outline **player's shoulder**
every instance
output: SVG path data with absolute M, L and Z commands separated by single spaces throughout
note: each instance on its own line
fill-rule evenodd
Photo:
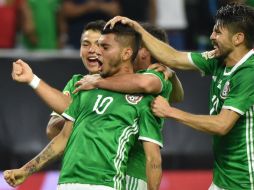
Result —
M 80 74 L 74 74 L 72 77 L 72 79 L 79 79 L 80 81 L 81 77 L 82 79 L 84 75 Z
M 84 75 L 80 74 L 75 74 L 69 79 L 68 83 L 73 83 L 74 81 L 74 83 L 82 79 Z

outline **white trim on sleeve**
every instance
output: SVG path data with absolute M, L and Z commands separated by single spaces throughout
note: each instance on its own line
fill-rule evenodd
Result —
M 74 118 L 70 116 L 65 113 L 62 113 L 62 116 L 67 119 L 73 122 L 76 120 Z
M 61 117 L 63 116 L 59 114 L 54 111 L 49 115 L 52 116 L 57 116 Z
M 159 79 L 161 83 L 161 88 L 159 93 L 161 93 L 163 89 L 163 83 L 160 78 L 160 76 L 159 78 L 156 74 L 152 73 L 141 73 L 144 74 L 149 74 L 153 75 Z
M 194 62 L 191 56 L 191 52 L 188 52 L 187 54 L 189 62 L 198 69 L 201 74 L 201 76 L 205 76 L 205 72 L 198 67 Z
M 244 115 L 244 112 L 234 107 L 230 106 L 224 106 L 221 108 L 231 110 L 240 114 L 240 115 Z
M 142 136 L 138 136 L 140 137 L 137 139 L 142 140 L 154 143 L 158 145 L 162 148 L 163 148 L 163 144 L 158 141 L 155 140 L 147 137 Z

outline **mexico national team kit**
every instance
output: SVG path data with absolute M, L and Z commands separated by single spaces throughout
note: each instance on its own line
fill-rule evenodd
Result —
M 150 110 L 150 106 L 153 96 L 149 95 L 136 94 L 132 95 L 126 94 L 100 89 L 96 89 L 87 91 L 83 91 L 73 95 L 74 85 L 77 81 L 81 79 L 82 75 L 74 75 L 74 77 L 69 81 L 63 92 L 72 96 L 72 102 L 68 109 L 63 114 L 64 117 L 74 122 L 72 133 L 68 141 L 64 154 L 61 171 L 59 179 L 59 184 L 67 184 L 74 183 L 81 184 L 102 185 L 113 188 L 118 190 L 122 190 L 126 189 L 126 173 L 128 169 L 128 175 L 146 181 L 145 166 L 145 157 L 142 145 L 142 140 L 149 141 L 154 143 L 162 147 L 162 137 L 161 132 L 163 121 L 152 114 Z M 153 74 L 160 78 L 162 85 L 162 91 L 164 96 L 168 97 L 171 91 L 172 87 L 170 82 L 164 80 L 163 75 L 152 70 L 148 70 L 143 74 Z M 127 189 L 138 189 L 138 184 L 131 184 Z
M 227 67 L 224 65 L 217 59 L 210 57 L 209 52 L 202 53 L 190 53 L 189 56 L 190 61 L 204 74 L 212 76 L 210 99 L 210 115 L 216 115 L 220 113 L 221 109 L 229 109 L 239 114 L 240 118 L 229 132 L 223 136 L 214 135 L 213 140 L 214 164 L 213 179 L 213 183 L 220 188 L 232 190 L 241 190 L 254 189 L 254 143 L 253 139 L 254 131 L 253 132 L 254 117 L 254 51 L 250 50 L 234 67 Z

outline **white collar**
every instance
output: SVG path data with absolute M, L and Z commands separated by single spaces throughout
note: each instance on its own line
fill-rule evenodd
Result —
M 226 67 L 224 70 L 224 75 L 227 76 L 231 74 L 233 72 L 241 65 L 252 55 L 254 54 L 254 49 L 251 49 L 248 53 L 244 55 L 242 59 L 236 64 L 234 66 L 229 72 L 226 71 Z

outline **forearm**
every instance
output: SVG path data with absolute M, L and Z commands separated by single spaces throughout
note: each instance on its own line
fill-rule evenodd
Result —
M 237 120 L 239 118 L 234 116 L 235 119 L 230 119 L 230 115 L 226 116 L 225 114 L 213 115 L 196 115 L 185 112 L 180 110 L 176 108 L 171 107 L 169 113 L 168 117 L 171 118 L 175 119 L 180 122 L 194 129 L 205 132 L 210 134 L 223 135 L 227 134 L 227 133 L 232 127 Z
M 147 161 L 146 164 L 146 171 L 148 187 L 148 190 L 159 190 L 161 180 L 162 176 L 162 170 L 161 163 L 157 163 L 152 161 Z
M 62 155 L 67 141 L 63 141 L 63 139 L 61 138 L 57 138 L 57 137 L 51 141 L 38 155 L 22 167 L 27 174 L 29 176 L 38 171 L 48 164 L 49 162 L 54 160 L 61 156 Z
M 160 62 L 170 67 L 171 68 L 183 69 L 185 70 L 196 69 L 189 61 L 188 59 L 187 52 L 182 52 L 178 51 L 172 47 L 154 37 L 145 30 L 139 25 L 135 23 L 134 28 L 134 29 L 141 34 L 142 38 L 142 40 L 147 48 L 150 52 L 154 58 Z
M 64 111 L 69 105 L 71 101 L 70 97 L 69 97 L 65 95 L 60 91 L 50 86 L 42 80 L 41 79 L 39 85 L 35 90 L 35 91 L 40 98 L 53 110 L 58 113 L 63 113 Z
M 160 80 L 156 78 L 157 77 L 151 75 L 135 74 L 125 74 L 125 75 L 110 77 L 104 78 L 97 81 L 95 87 L 115 91 L 125 93 L 131 93 L 129 94 L 136 93 L 148 93 L 157 94 L 159 93 L 161 89 L 161 85 Z
M 162 171 L 161 164 L 162 163 L 160 149 L 159 145 L 156 144 L 148 141 L 143 141 L 143 146 L 146 158 L 146 174 L 147 178 L 148 190 L 158 190 L 160 185 L 162 175 Z

